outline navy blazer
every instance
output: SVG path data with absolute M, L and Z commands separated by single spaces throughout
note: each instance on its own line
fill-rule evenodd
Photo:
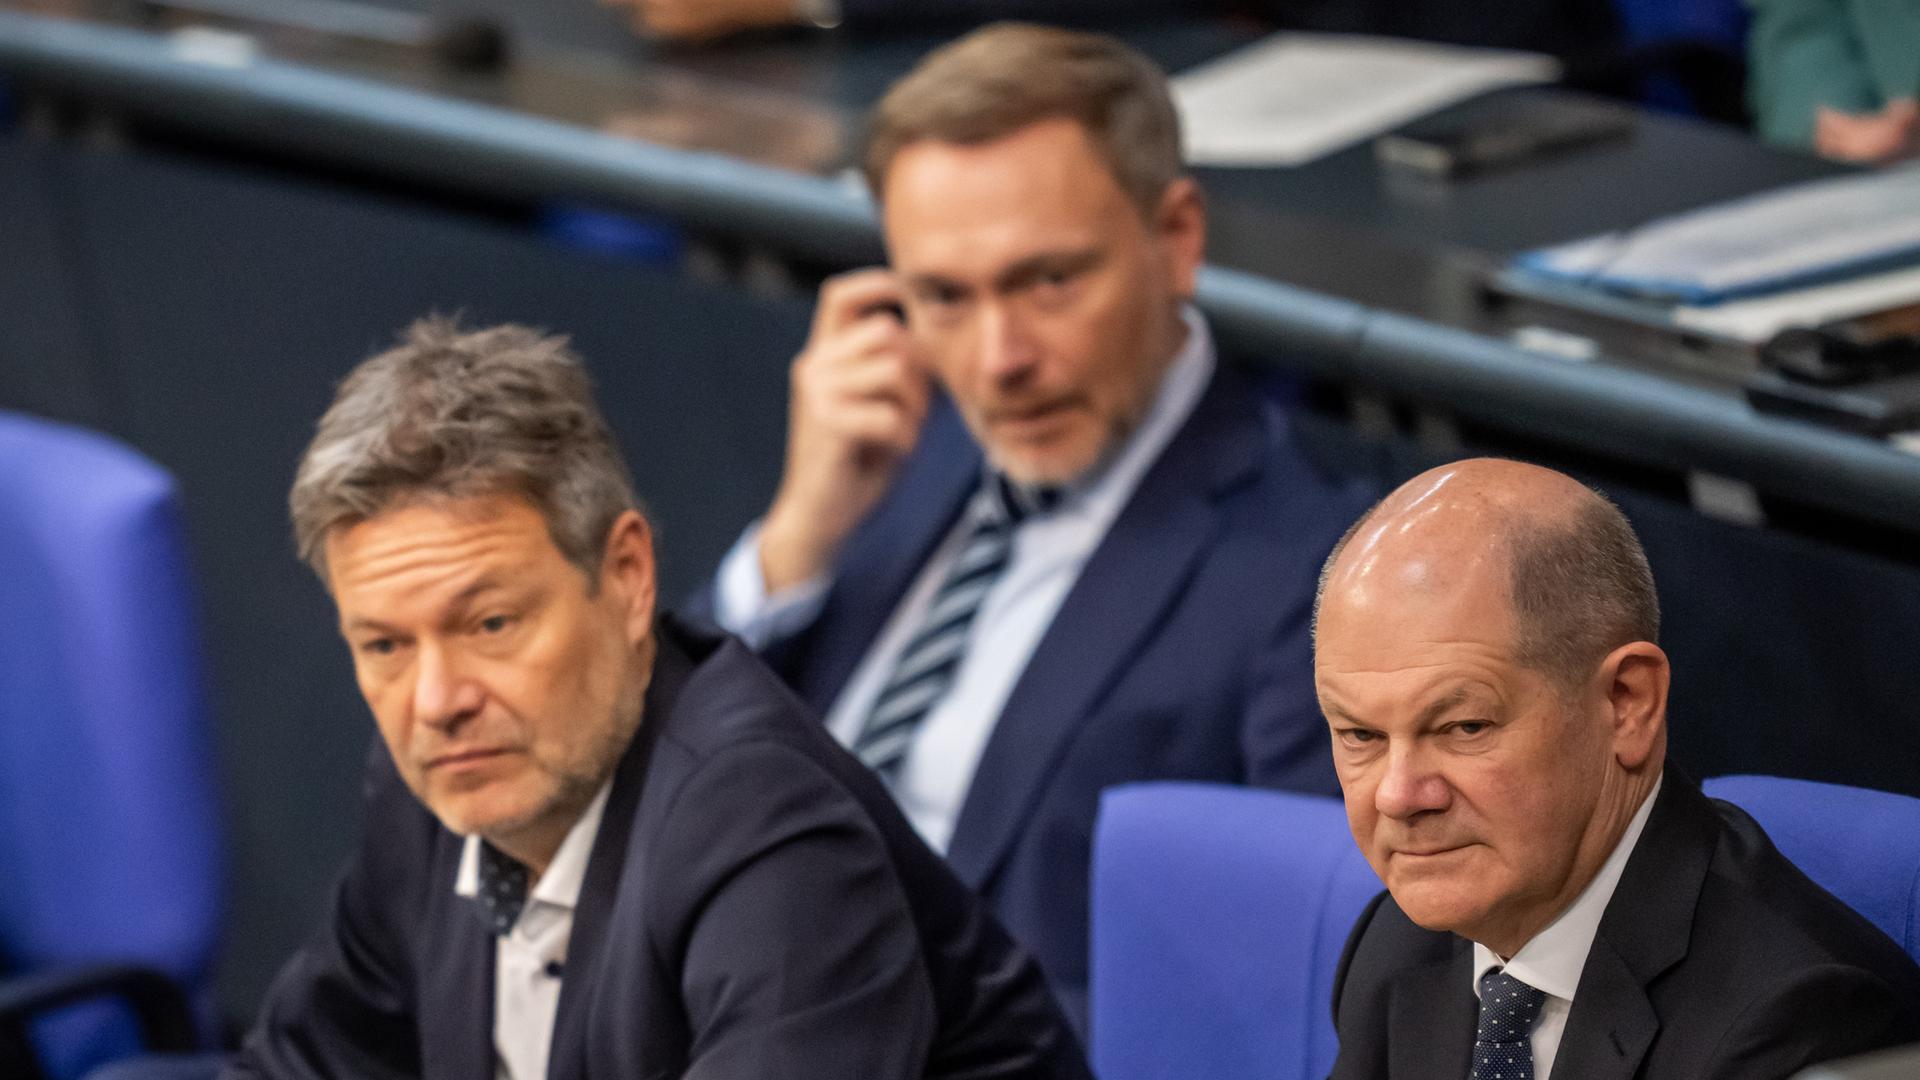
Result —
M 1692 781 L 1669 766 L 1658 798 L 1599 925 L 1555 1059 L 1552 1075 L 1587 1080 L 1782 1080 L 1810 1064 L 1920 1040 L 1920 970 L 1884 933 L 1814 883 L 1782 857 L 1751 817 L 1732 805 L 1706 798 Z M 1463 937 L 1420 929 L 1383 892 L 1355 926 L 1336 978 L 1334 1013 L 1341 1049 L 1330 1080 L 1413 1080 L 1466 1075 L 1475 1037 L 1478 1003 L 1471 987 L 1473 948 Z
M 741 643 L 664 622 L 643 724 L 617 769 L 576 908 L 551 1048 L 549 1077 L 707 1080 L 860 1078 L 1087 1078 L 1083 1056 L 1034 966 L 900 816 L 886 792 Z M 370 775 L 366 836 L 337 893 L 331 920 L 278 978 L 242 1051 L 223 1077 L 491 1078 L 495 943 L 472 902 L 453 893 L 463 839 L 449 832 L 408 792 L 382 750 Z
M 947 858 L 960 877 L 986 897 L 1012 934 L 1034 952 L 1072 1018 L 1084 1028 L 1091 840 L 1101 790 L 1118 783 L 1160 779 L 1211 780 L 1328 793 L 1336 791 L 1328 740 L 1312 685 L 1309 622 L 1317 571 L 1335 540 L 1365 507 L 1358 493 L 1329 479 L 1297 446 L 1284 410 L 1240 372 L 1223 365 L 1088 561 L 1014 686 L 984 750 L 952 836 Z M 768 645 L 768 658 L 809 704 L 825 713 L 981 480 L 981 453 L 949 403 L 941 401 L 891 491 L 844 545 L 820 616 L 804 632 Z

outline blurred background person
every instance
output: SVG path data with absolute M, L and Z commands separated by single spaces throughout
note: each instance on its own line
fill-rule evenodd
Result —
M 1753 10 L 1750 56 L 1750 97 L 1758 133 L 1769 142 L 1811 148 L 1831 159 L 1873 164 L 1890 162 L 1920 154 L 1920 2 L 1914 0 L 1748 0 Z

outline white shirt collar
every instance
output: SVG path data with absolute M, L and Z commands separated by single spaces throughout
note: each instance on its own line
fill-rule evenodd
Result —
M 540 877 L 529 898 L 529 904 L 545 904 L 571 911 L 576 906 L 586 870 L 611 788 L 610 779 L 599 791 L 568 832 L 545 873 Z M 478 895 L 479 877 L 480 838 L 477 834 L 466 836 L 455 884 L 455 894 L 470 899 Z
M 1482 974 L 1503 966 L 1512 977 L 1551 996 L 1571 1002 L 1600 923 L 1629 858 L 1645 826 L 1664 779 L 1664 773 L 1647 794 L 1608 859 L 1572 904 L 1530 940 L 1504 965 L 1493 951 L 1478 942 L 1474 944 L 1473 988 L 1477 997 Z

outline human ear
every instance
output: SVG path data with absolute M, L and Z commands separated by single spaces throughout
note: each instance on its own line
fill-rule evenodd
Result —
M 629 640 L 637 644 L 651 634 L 656 600 L 656 569 L 650 528 L 645 518 L 635 510 L 627 510 L 618 517 L 610 528 L 601 569 L 602 587 L 616 590 Z
M 1181 177 L 1168 186 L 1161 198 L 1153 222 L 1157 234 L 1165 246 L 1169 281 L 1173 294 L 1183 300 L 1191 298 L 1195 290 L 1198 270 L 1204 260 L 1206 232 L 1206 213 L 1204 195 L 1196 182 L 1188 177 Z
M 1666 705 L 1670 682 L 1670 664 L 1665 654 L 1657 645 L 1642 641 L 1621 646 L 1610 653 L 1602 665 L 1600 676 L 1604 686 L 1611 725 L 1614 755 L 1621 765 L 1630 770 L 1640 769 L 1664 749 Z

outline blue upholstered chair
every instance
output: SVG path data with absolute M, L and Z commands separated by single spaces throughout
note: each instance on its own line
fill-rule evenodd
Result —
M 1920 799 L 1866 789 L 1785 778 L 1743 775 L 1708 780 L 1702 785 L 1709 796 L 1737 805 L 1754 817 L 1782 853 L 1813 880 L 1879 927 L 1920 963 Z
M 192 598 L 173 483 L 163 471 L 124 447 L 96 434 L 0 412 L 0 1075 L 72 1077 L 99 1061 L 141 1046 L 138 1027 L 165 1044 L 192 1043 L 193 1022 L 172 985 L 203 987 L 210 968 L 221 922 L 223 864 L 209 719 L 205 705 Z M 116 1000 L 48 1011 L 48 1002 L 90 999 L 102 988 Z
M 1090 1051 L 1101 1080 L 1317 1080 L 1329 1071 L 1337 1050 L 1330 1012 L 1333 977 L 1350 925 L 1381 885 L 1354 847 L 1339 800 L 1203 784 L 1158 783 L 1122 787 L 1106 793 L 1096 834 L 1092 897 Z M 1761 823 L 1783 853 L 1819 884 L 1859 911 L 1920 959 L 1920 800 L 1868 790 L 1771 777 L 1729 777 L 1705 783 L 1707 793 L 1743 807 Z
M 1744 119 L 1746 37 L 1751 17 L 1743 0 L 1614 0 L 1629 70 L 1637 69 L 1638 94 L 1643 104 L 1668 111 L 1703 115 L 1711 119 L 1737 123 Z
M 1105 794 L 1097 829 L 1092 889 L 1090 1049 L 1096 1074 L 1106 1080 L 1286 1080 L 1325 1077 L 1338 1050 L 1330 1018 L 1331 987 L 1343 944 L 1356 917 L 1381 885 L 1354 845 L 1339 799 L 1205 784 L 1155 783 L 1121 787 Z

